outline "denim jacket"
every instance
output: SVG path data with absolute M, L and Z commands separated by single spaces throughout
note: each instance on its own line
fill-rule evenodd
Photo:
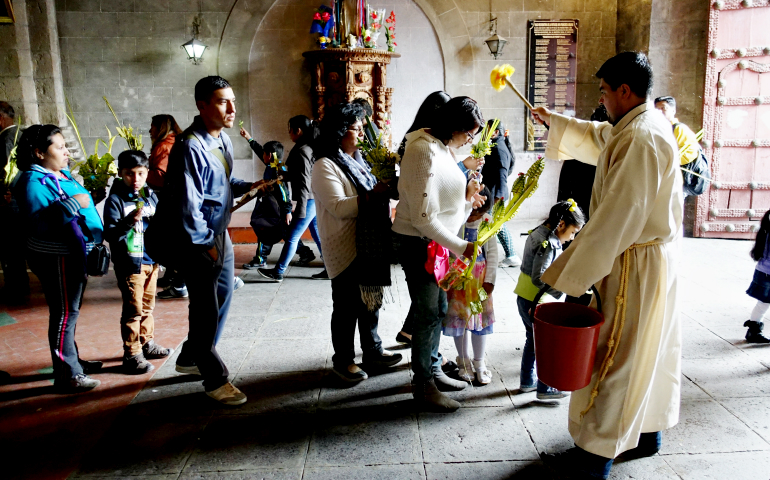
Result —
M 184 162 L 184 180 L 180 183 L 178 192 L 173 192 L 172 195 L 179 195 L 181 202 L 181 214 L 184 232 L 193 245 L 199 245 L 207 249 L 213 247 L 216 236 L 225 232 L 230 221 L 234 197 L 243 195 L 251 189 L 251 183 L 233 177 L 229 177 L 222 162 L 210 151 L 219 147 L 219 142 L 208 133 L 200 117 L 196 116 L 192 124 L 182 135 L 178 136 L 175 148 L 180 150 L 174 153 Z M 231 173 L 233 168 L 233 147 L 228 135 L 222 130 L 220 137 L 224 150 L 224 155 Z

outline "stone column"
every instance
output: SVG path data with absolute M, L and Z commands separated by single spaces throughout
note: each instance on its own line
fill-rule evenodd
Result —
M 61 68 L 61 58 L 54 0 L 26 0 L 26 7 L 28 18 L 29 43 L 36 98 L 41 122 L 62 125 L 66 125 L 65 106 L 65 100 Z
M 33 73 L 33 67 L 27 11 L 27 0 L 14 0 L 13 4 L 16 20 L 14 25 L 0 25 L 0 49 L 3 53 L 0 71 L 0 99 L 5 100 L 13 106 L 17 114 L 21 116 L 24 124 L 39 123 L 40 119 Z

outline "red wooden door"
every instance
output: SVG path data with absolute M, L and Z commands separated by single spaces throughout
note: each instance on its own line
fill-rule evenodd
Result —
M 761 217 L 770 207 L 770 6 L 763 1 L 761 5 L 753 6 L 757 2 L 734 0 L 724 1 L 712 2 L 709 23 L 709 45 L 704 102 L 704 142 L 706 154 L 710 161 L 713 181 L 709 190 L 698 198 L 695 231 L 696 236 L 716 238 L 753 238 Z

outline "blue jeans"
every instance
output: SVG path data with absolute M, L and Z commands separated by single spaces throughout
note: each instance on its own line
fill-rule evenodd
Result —
M 519 296 L 517 299 L 518 310 L 526 330 L 526 339 L 521 362 L 520 383 L 521 387 L 533 386 L 537 380 L 537 393 L 546 393 L 550 387 L 537 379 L 535 368 L 535 349 L 534 345 L 532 321 L 529 314 L 530 309 L 533 307 L 534 303 Z
M 234 251 L 228 232 L 216 236 L 215 245 L 219 253 L 217 260 L 213 261 L 207 252 L 195 252 L 189 256 L 182 272 L 186 281 L 189 293 L 189 332 L 176 364 L 188 365 L 193 364 L 197 365 L 201 373 L 206 391 L 212 391 L 227 383 L 229 371 L 217 352 L 216 346 L 223 332 L 232 299 L 234 282 Z
M 276 266 L 276 273 L 283 274 L 288 267 L 291 260 L 296 252 L 299 240 L 304 232 L 309 226 L 311 234 L 319 249 L 319 253 L 321 253 L 321 244 L 317 229 L 315 201 L 312 198 L 307 201 L 306 214 L 305 218 L 293 217 L 289 227 L 289 231 L 278 262 Z
M 448 308 L 446 292 L 439 288 L 434 275 L 428 273 L 424 266 L 427 259 L 427 246 L 429 241 L 420 237 L 393 234 L 399 238 L 398 257 L 404 271 L 412 304 L 410 310 L 413 314 L 412 351 L 412 365 L 415 383 L 424 383 L 433 378 L 433 372 L 441 369 L 442 358 L 438 352 L 441 335 L 442 322 Z

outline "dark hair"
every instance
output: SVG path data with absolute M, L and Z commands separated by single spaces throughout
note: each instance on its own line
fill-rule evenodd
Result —
M 410 133 L 422 128 L 427 128 L 435 123 L 437 111 L 451 99 L 450 95 L 443 91 L 436 91 L 427 96 L 420 106 L 413 122 L 406 133 Z M 399 147 L 398 152 L 400 156 L 404 155 L 406 143 L 405 136 Z
M 163 140 L 171 134 L 179 135 L 184 131 L 179 126 L 172 115 L 166 114 L 160 114 L 152 117 L 151 126 L 157 128 L 158 134 L 154 144 Z
M 139 150 L 125 150 L 118 155 L 118 170 L 131 169 L 138 167 L 144 167 L 149 169 L 149 161 L 145 153 Z
M 515 155 L 509 139 L 509 137 L 505 136 L 505 127 L 501 119 L 496 128 L 496 130 L 500 131 L 500 134 L 495 142 L 500 148 L 504 145 L 500 145 L 501 140 L 503 142 L 505 147 L 509 150 L 512 158 L 515 159 Z M 495 119 L 487 120 L 487 124 L 491 129 L 493 122 L 494 124 Z
M 230 83 L 222 77 L 218 76 L 208 76 L 199 80 L 196 84 L 194 94 L 196 102 L 199 101 L 203 101 L 208 102 L 211 98 L 214 92 L 217 90 L 231 87 Z
M 284 149 L 283 144 L 278 141 L 269 141 L 264 144 L 263 148 L 263 152 L 271 156 L 274 152 L 279 160 L 283 159 Z
M 632 92 L 638 96 L 646 99 L 651 93 L 653 86 L 653 71 L 648 59 L 644 53 L 627 51 L 619 54 L 611 58 L 604 63 L 596 73 L 596 77 L 605 81 L 610 87 L 614 91 L 623 84 L 628 85 Z
M 486 213 L 491 209 L 494 204 L 495 200 L 492 196 L 491 192 L 487 186 L 484 186 L 482 190 L 479 193 L 479 195 L 487 197 L 484 203 L 480 207 L 472 209 L 472 213 L 478 214 L 482 214 Z
M 770 234 L 770 209 L 763 216 L 760 223 L 760 227 L 757 233 L 755 243 L 750 254 L 753 260 L 758 261 L 763 258 L 766 249 L 768 237 Z
M 674 97 L 670 96 L 660 96 L 662 97 L 658 97 L 654 100 L 654 104 L 661 103 L 659 102 L 664 102 L 673 108 L 676 109 L 676 101 Z
M 484 120 L 477 102 L 469 97 L 455 97 L 451 99 L 437 111 L 433 122 L 430 126 L 433 136 L 443 141 L 449 141 L 455 132 L 476 132 L 480 126 L 484 124 Z
M 364 110 L 365 114 L 370 117 L 374 116 L 373 115 L 373 110 L 372 106 L 368 100 L 364 98 L 355 98 L 352 102 L 352 103 L 360 105 Z
M 594 111 L 591 115 L 590 118 L 591 121 L 604 122 L 609 121 L 609 117 L 607 113 L 606 107 L 601 103 Z
M 566 226 L 575 226 L 582 227 L 585 223 L 585 219 L 581 209 L 576 203 L 574 211 L 570 211 L 572 204 L 569 200 L 565 200 L 559 202 L 552 207 L 549 213 L 548 219 L 543 223 L 551 226 L 552 230 L 556 229 L 561 221 L 564 221 Z
M 363 113 L 363 109 L 360 105 L 352 103 L 343 103 L 334 106 L 328 109 L 320 126 L 320 135 L 314 146 L 315 158 L 334 156 L 340 147 L 342 139 L 349 128 L 361 119 Z
M 304 115 L 298 115 L 291 118 L 288 123 L 290 130 L 295 132 L 298 130 L 302 130 L 302 135 L 296 143 L 301 144 L 305 144 L 313 142 L 319 136 L 319 130 L 318 123 Z
M 0 114 L 8 116 L 11 119 L 15 119 L 15 111 L 13 107 L 8 103 L 4 101 L 0 101 Z
M 62 133 L 58 126 L 50 124 L 43 125 L 35 124 L 25 129 L 18 141 L 17 146 L 17 168 L 22 171 L 26 171 L 30 170 L 33 164 L 39 164 L 40 160 L 35 154 L 35 151 L 46 152 L 52 144 L 52 139 L 54 135 Z

